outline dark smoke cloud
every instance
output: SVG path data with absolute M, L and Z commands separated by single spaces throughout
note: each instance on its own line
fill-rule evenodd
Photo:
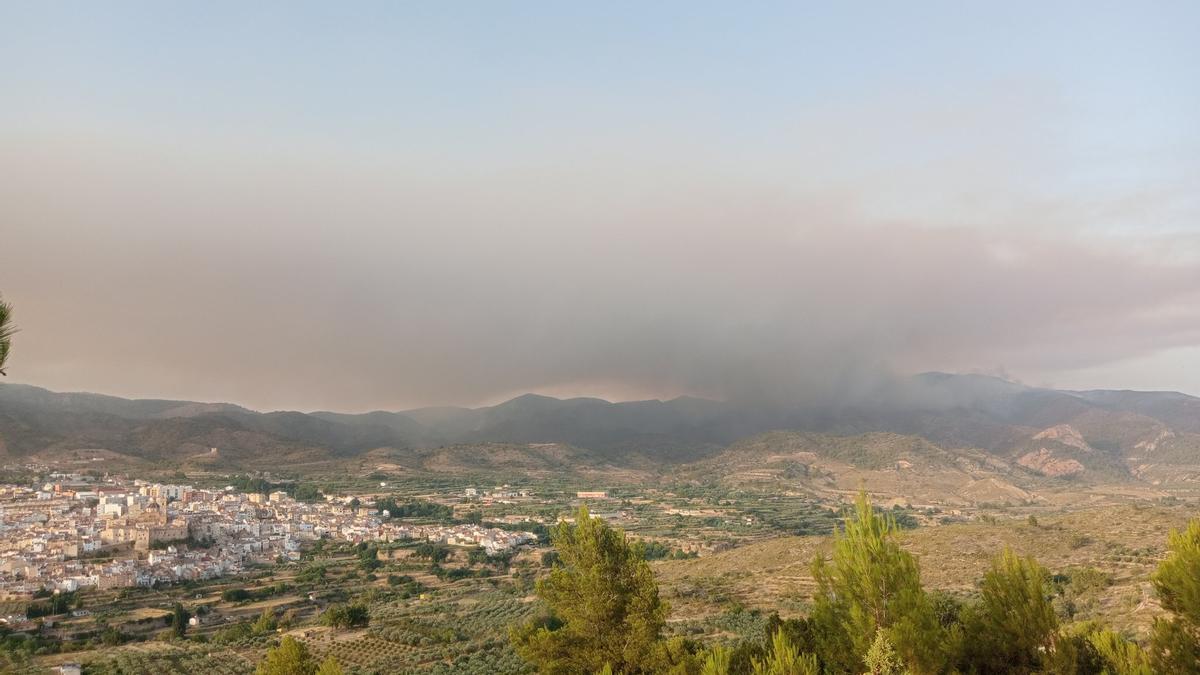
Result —
M 0 185 L 5 227 L 0 289 L 16 306 L 22 331 L 12 355 L 12 378 L 55 388 L 237 401 L 254 406 L 354 410 L 489 401 L 527 390 L 633 397 L 682 394 L 804 402 L 839 399 L 867 391 L 886 373 L 1003 368 L 1021 378 L 1061 372 L 1200 343 L 1200 270 L 1194 240 L 1099 236 L 1084 229 L 1031 222 L 1007 228 L 881 223 L 848 206 L 861 198 L 855 191 L 806 194 L 689 178 L 531 170 L 431 178 L 385 165 L 357 168 L 267 161 L 239 164 L 222 157 L 171 158 L 151 152 L 84 152 L 31 144 L 8 156 L 11 179 Z

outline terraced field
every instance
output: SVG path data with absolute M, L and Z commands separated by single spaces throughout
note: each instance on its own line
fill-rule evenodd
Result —
M 538 611 L 531 594 L 535 578 L 544 572 L 542 550 L 527 551 L 504 563 L 479 562 L 459 549 L 438 565 L 416 556 L 363 560 L 353 545 L 316 545 L 299 564 L 260 567 L 240 577 L 154 589 L 125 589 L 86 596 L 92 615 L 61 621 L 59 629 L 81 634 L 59 654 L 28 650 L 34 664 L 0 665 L 1 672 L 42 673 L 61 662 L 82 662 L 87 673 L 134 675 L 157 673 L 249 673 L 285 632 L 303 640 L 319 660 L 332 655 L 353 675 L 392 673 L 528 673 L 508 643 L 508 630 Z M 794 617 L 806 613 L 813 590 L 811 561 L 830 550 L 829 532 L 839 519 L 838 503 L 798 494 L 675 482 L 637 496 L 612 489 L 611 498 L 595 505 L 632 535 L 679 554 L 684 546 L 707 545 L 699 558 L 652 561 L 664 599 L 671 605 L 668 633 L 708 641 L 731 642 L 760 635 L 771 612 Z M 917 528 L 901 532 L 901 542 L 919 558 L 926 587 L 962 596 L 971 596 L 993 556 L 1007 546 L 1038 559 L 1053 575 L 1055 607 L 1065 622 L 1096 619 L 1130 635 L 1143 636 L 1160 610 L 1148 578 L 1164 554 L 1168 533 L 1197 515 L 1196 505 L 1165 498 L 1155 503 L 1141 494 L 1131 496 L 1092 490 L 1093 506 L 1057 505 L 1041 501 L 982 505 L 974 509 L 893 506 L 892 514 Z M 349 602 L 368 603 L 371 619 L 368 628 L 335 630 L 320 623 L 321 614 L 333 605 Z M 205 616 L 184 640 L 165 639 L 165 617 L 175 601 Z M 120 646 L 105 646 L 99 634 L 107 625 L 121 626 Z M 281 628 L 251 629 L 266 610 L 273 610 Z M 223 596 L 236 589 L 252 595 L 235 601 Z M 456 582 L 446 571 L 468 572 Z
M 533 607 L 509 585 L 494 585 L 487 581 L 473 580 L 456 584 L 426 598 L 400 602 L 384 602 L 371 605 L 372 624 L 368 629 L 351 632 L 339 632 L 323 628 L 292 631 L 294 636 L 302 640 L 322 659 L 331 654 L 343 665 L 365 675 L 376 673 L 437 672 L 439 668 L 458 673 L 524 673 L 524 666 L 512 651 L 507 638 L 508 628 L 532 616 Z
M 165 644 L 153 642 L 126 646 L 88 661 L 86 672 L 90 675 L 191 675 L 198 673 L 209 675 L 248 675 L 254 672 L 255 662 L 244 655 L 230 650 L 213 649 L 206 646 L 189 643 Z M 47 672 L 40 668 L 31 668 L 26 672 L 35 673 Z M 68 657 L 56 659 L 58 663 L 76 660 Z

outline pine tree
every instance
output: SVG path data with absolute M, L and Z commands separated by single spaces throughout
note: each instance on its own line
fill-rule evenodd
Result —
M 559 561 L 546 577 L 537 583 L 537 594 L 551 612 L 545 620 L 532 622 L 514 630 L 511 637 L 517 652 L 544 673 L 594 673 L 609 665 L 615 673 L 639 673 L 652 671 L 663 657 L 659 638 L 668 607 L 660 601 L 654 574 L 645 560 L 640 546 L 629 542 L 622 531 L 610 527 L 581 507 L 574 524 L 560 523 L 551 534 Z
M 1149 656 L 1135 643 L 1124 638 L 1111 630 L 1099 629 L 1087 633 L 1086 638 L 1110 675 L 1154 675 L 1155 671 L 1151 666 Z
M 885 631 L 878 631 L 871 647 L 865 655 L 866 675 L 903 675 L 905 670 L 890 641 Z
M 706 652 L 701 662 L 700 675 L 729 675 L 732 655 L 730 650 L 720 645 L 716 645 Z
M 752 662 L 752 669 L 753 675 L 819 675 L 820 671 L 815 655 L 802 653 L 788 638 L 784 631 L 778 630 L 773 634 L 769 652 L 763 660 L 755 658 Z
M 171 620 L 172 621 L 171 628 L 175 637 L 182 638 L 185 636 L 188 626 L 188 622 L 191 617 L 191 615 L 184 607 L 181 603 L 176 602 L 174 605 Z
M 259 618 L 252 626 L 252 632 L 257 635 L 273 632 L 276 628 L 277 624 L 274 613 L 270 608 L 264 608 Z
M 983 580 L 980 603 L 970 609 L 967 619 L 967 637 L 965 641 L 968 662 L 979 673 L 1030 673 L 1041 669 L 1047 654 L 1054 651 L 1058 622 L 1045 585 L 1046 571 L 1031 558 L 1022 558 L 1007 548 L 994 562 Z
M 1150 650 L 1154 667 L 1161 672 L 1186 673 L 1200 673 L 1200 519 L 1192 521 L 1184 532 L 1172 531 L 1169 540 L 1169 556 L 1160 565 L 1152 577 L 1152 581 L 1164 608 L 1174 615 L 1170 618 L 1158 618 L 1154 625 Z
M 317 669 L 316 662 L 305 645 L 291 636 L 285 636 L 277 647 L 269 649 L 264 659 L 258 666 L 256 670 L 256 675 L 313 675 Z
M 0 298 L 0 375 L 5 375 L 5 367 L 11 348 L 12 336 L 18 331 L 12 321 L 13 310 L 11 304 L 6 303 Z
M 835 530 L 832 560 L 828 562 L 822 557 L 814 559 L 813 572 L 817 585 L 811 621 L 814 642 L 824 667 L 830 673 L 862 673 L 866 667 L 864 657 L 875 641 L 878 632 L 884 631 L 903 664 L 914 673 L 934 673 L 945 668 L 948 639 L 922 587 L 916 559 L 900 547 L 895 537 L 897 526 L 891 517 L 874 513 L 866 493 L 859 493 L 854 514 L 845 522 L 844 531 Z
M 344 675 L 344 672 L 337 660 L 331 655 L 326 658 L 315 672 L 314 675 Z

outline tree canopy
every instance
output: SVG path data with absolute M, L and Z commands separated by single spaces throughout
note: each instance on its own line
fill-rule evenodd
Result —
M 344 672 L 337 660 L 332 656 L 328 656 L 320 665 L 315 672 L 315 675 L 344 675 Z
M 993 563 L 983 580 L 980 603 L 967 614 L 967 631 L 972 637 L 964 646 L 972 666 L 980 673 L 1031 673 L 1044 669 L 1046 655 L 1054 652 L 1058 621 L 1044 581 L 1049 574 L 1031 558 L 1022 558 L 1007 548 Z
M 368 606 L 364 603 L 336 604 L 328 608 L 321 616 L 321 623 L 336 628 L 347 628 L 364 627 L 370 624 L 370 611 Z
M 940 673 L 1058 673 L 1080 675 L 1151 675 L 1155 673 L 1200 673 L 1200 520 L 1170 537 L 1170 554 L 1153 576 L 1154 585 L 1171 617 L 1157 620 L 1149 649 L 1092 621 L 1063 626 L 1051 600 L 1055 591 L 1049 573 L 1034 560 L 1006 550 L 996 557 L 973 595 L 927 594 L 921 585 L 918 561 L 901 547 L 891 515 L 875 511 L 865 494 L 860 494 L 844 525 L 836 531 L 832 553 L 812 561 L 816 587 L 809 616 L 784 620 L 770 616 L 761 638 L 708 647 L 682 638 L 662 639 L 666 609 L 641 546 L 581 509 L 574 524 L 560 523 L 551 533 L 556 556 L 536 591 L 547 609 L 546 615 L 511 631 L 515 650 L 542 673 L 662 673 L 668 675 L 916 675 Z
M 581 506 L 573 524 L 562 522 L 552 531 L 552 540 L 559 558 L 547 576 L 537 583 L 537 593 L 548 609 L 548 616 L 513 630 L 513 641 L 518 653 L 545 673 L 594 673 L 608 666 L 615 673 L 636 673 L 653 672 L 661 657 L 660 635 L 668 608 L 661 600 L 653 574 L 639 545 L 629 541 L 622 530 L 609 527 L 603 520 L 591 517 L 586 508 Z
M 0 375 L 6 375 L 5 369 L 8 357 L 11 350 L 12 337 L 18 331 L 12 319 L 13 315 L 13 309 L 11 304 L 5 302 L 0 297 Z
M 1173 531 L 1169 538 L 1169 554 L 1153 575 L 1152 581 L 1164 608 L 1174 615 L 1169 618 L 1160 618 L 1155 621 L 1151 644 L 1152 659 L 1156 670 L 1160 672 L 1200 673 L 1200 519 L 1196 519 L 1183 531 Z
M 834 550 L 830 562 L 819 556 L 814 561 L 812 570 L 817 586 L 811 618 L 816 646 L 830 672 L 861 673 L 865 670 L 864 657 L 882 630 L 901 659 L 916 673 L 937 672 L 946 664 L 947 635 L 937 619 L 930 601 L 921 586 L 919 568 L 915 558 L 901 548 L 895 537 L 897 527 L 890 515 L 876 513 L 864 492 L 857 499 L 854 512 L 840 532 L 835 530 Z
M 266 655 L 255 671 L 255 675 L 344 675 L 344 671 L 338 661 L 331 655 L 319 664 L 304 643 L 290 636 L 285 636 L 277 646 L 268 650 Z

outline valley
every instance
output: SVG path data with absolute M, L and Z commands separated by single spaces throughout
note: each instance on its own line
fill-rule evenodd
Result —
M 1007 546 L 1047 567 L 1057 615 L 1065 623 L 1096 622 L 1140 642 L 1163 611 L 1149 577 L 1165 556 L 1168 534 L 1196 516 L 1200 502 L 1200 400 L 1176 395 L 1036 390 L 988 378 L 925 375 L 895 386 L 930 404 L 898 403 L 894 391 L 832 417 L 809 410 L 769 410 L 695 399 L 630 404 L 525 397 L 485 410 L 446 409 L 359 415 L 259 413 L 223 404 L 127 400 L 0 385 L 0 437 L 4 445 L 3 483 L 29 487 L 66 479 L 71 491 L 118 490 L 136 479 L 188 495 L 216 494 L 232 485 L 306 496 L 369 526 L 348 540 L 323 536 L 256 557 L 239 558 L 234 573 L 114 591 L 78 590 L 88 615 L 61 617 L 30 652 L 8 651 L 10 668 L 31 673 L 76 662 L 92 673 L 212 672 L 247 673 L 284 634 L 298 637 L 317 657 L 334 656 L 348 672 L 528 672 L 508 641 L 507 625 L 536 616 L 535 584 L 554 564 L 546 529 L 573 517 L 580 506 L 645 545 L 663 600 L 669 604 L 665 634 L 716 645 L 758 638 L 774 618 L 803 618 L 811 609 L 813 560 L 832 551 L 831 533 L 859 492 L 900 526 L 899 543 L 919 560 L 922 583 L 932 592 L 969 602 L 995 554 Z M 451 528 L 480 524 L 541 533 L 499 557 L 473 553 L 472 545 L 444 544 L 434 559 L 413 556 L 415 543 L 396 543 L 377 533 L 380 503 L 430 505 L 438 516 L 400 516 L 388 527 Z M 371 616 L 366 626 L 328 626 L 329 611 L 353 603 Z M 202 620 L 180 639 L 167 618 L 177 605 Z M 44 600 L 10 594 L 5 604 L 13 613 Z M 144 553 L 112 552 L 134 566 Z M 247 588 L 249 601 L 224 592 Z

